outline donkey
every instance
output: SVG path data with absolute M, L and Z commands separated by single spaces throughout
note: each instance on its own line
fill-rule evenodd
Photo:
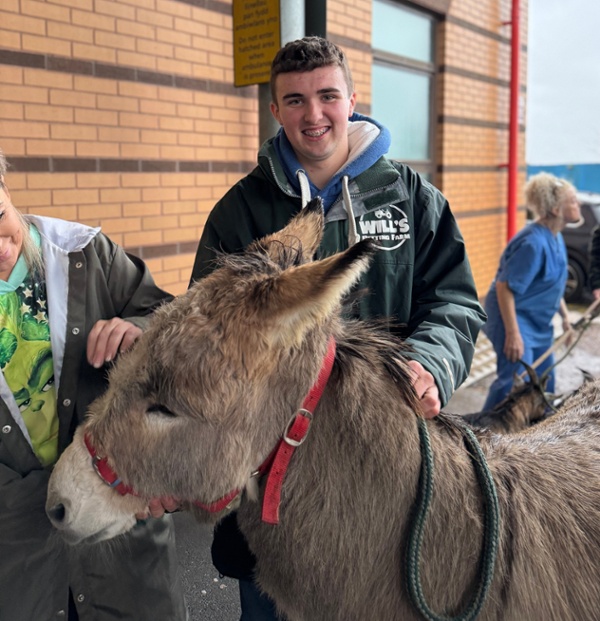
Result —
M 529 376 L 528 383 L 518 375 L 515 376 L 513 386 L 509 395 L 491 409 L 462 415 L 465 422 L 474 427 L 488 429 L 497 433 L 514 433 L 522 430 L 552 415 L 556 410 L 553 402 L 560 397 L 544 392 L 550 372 L 544 373 L 540 378 L 530 365 L 522 362 Z
M 238 523 L 257 559 L 255 579 L 289 621 L 414 621 L 462 614 L 461 619 L 520 621 L 591 621 L 598 618 L 600 603 L 600 383 L 589 383 L 561 413 L 519 434 L 499 435 L 477 431 L 481 454 L 486 457 L 500 517 L 494 529 L 482 509 L 491 494 L 480 487 L 473 463 L 486 470 L 484 460 L 472 461 L 459 417 L 444 414 L 426 422 L 421 416 L 399 340 L 365 323 L 341 318 L 340 301 L 367 268 L 374 250 L 366 240 L 323 260 L 311 262 L 324 229 L 321 209 L 311 204 L 283 230 L 251 245 L 243 255 L 221 257 L 220 268 L 156 313 L 151 326 L 111 372 L 109 389 L 92 407 L 88 418 L 56 465 L 49 484 L 47 515 L 69 543 L 109 539 L 131 528 L 150 497 L 174 496 L 201 521 L 214 523 L 238 505 Z M 414 553 L 415 502 L 432 455 L 435 475 Z

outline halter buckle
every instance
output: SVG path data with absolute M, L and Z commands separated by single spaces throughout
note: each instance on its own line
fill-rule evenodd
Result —
M 301 407 L 290 419 L 287 425 L 283 435 L 282 440 L 287 444 L 295 448 L 300 446 L 305 440 L 308 435 L 310 428 L 310 424 L 313 419 L 313 414 L 309 411 Z M 289 434 L 294 423 L 298 415 L 303 416 L 308 419 L 309 425 L 304 434 L 299 440 L 294 439 L 289 437 Z
M 120 478 L 115 475 L 115 480 L 112 482 L 108 481 L 100 469 L 100 464 L 105 462 L 107 460 L 105 458 L 101 458 L 94 454 L 91 459 L 93 468 L 96 473 L 101 480 L 105 484 L 111 488 L 115 488 L 119 486 L 122 482 Z

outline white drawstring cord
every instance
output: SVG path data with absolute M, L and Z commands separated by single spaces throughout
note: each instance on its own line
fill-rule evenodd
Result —
M 360 239 L 357 232 L 356 223 L 352 205 L 348 184 L 348 176 L 344 176 L 342 179 L 342 190 L 343 202 L 348 218 L 348 246 L 350 247 L 357 243 Z
M 299 182 L 301 193 L 301 208 L 304 209 L 310 200 L 311 196 L 310 185 L 307 177 L 305 172 L 301 169 L 297 171 L 297 177 Z
M 344 207 L 347 213 L 348 225 L 348 246 L 350 247 L 357 243 L 360 239 L 357 232 L 356 223 L 351 200 L 348 184 L 348 176 L 342 177 L 342 195 Z M 301 192 L 301 206 L 303 210 L 311 199 L 311 194 L 309 182 L 305 172 L 298 169 L 297 174 Z

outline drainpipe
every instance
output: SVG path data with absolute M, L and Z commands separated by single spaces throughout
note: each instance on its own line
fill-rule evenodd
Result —
M 280 0 L 280 24 L 281 44 L 282 46 L 289 42 L 305 36 L 305 0 Z M 273 117 L 270 111 L 271 95 L 269 82 L 258 86 L 259 128 L 259 143 L 261 144 L 267 139 L 275 135 L 279 129 L 279 125 Z
M 511 24 L 511 68 L 510 91 L 509 138 L 508 173 L 508 200 L 507 223 L 507 242 L 516 234 L 516 220 L 518 201 L 518 175 L 519 153 L 519 111 L 520 77 L 519 67 L 520 45 L 519 27 L 520 21 L 519 0 L 512 0 L 512 8 L 511 21 L 505 24 Z
M 326 11 L 327 0 L 280 0 L 280 21 L 281 45 L 307 35 L 315 35 L 326 37 Z M 269 84 L 259 84 L 258 89 L 259 119 L 259 138 L 260 144 L 277 133 L 279 126 L 270 112 L 271 94 Z

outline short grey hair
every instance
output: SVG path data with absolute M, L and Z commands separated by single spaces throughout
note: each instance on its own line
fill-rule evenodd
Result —
M 565 201 L 571 193 L 576 193 L 575 187 L 567 180 L 558 178 L 550 173 L 540 172 L 530 178 L 525 187 L 525 195 L 528 208 L 532 210 L 541 218 L 554 217 L 553 212 L 558 206 L 562 214 L 562 208 Z
M 34 278 L 42 276 L 44 272 L 44 267 L 41 249 L 36 244 L 30 232 L 29 224 L 21 212 L 17 208 L 13 206 L 21 225 L 22 235 L 22 246 L 21 250 L 29 270 Z M 5 177 L 8 167 L 8 162 L 2 150 L 0 148 L 0 187 L 7 189 Z

